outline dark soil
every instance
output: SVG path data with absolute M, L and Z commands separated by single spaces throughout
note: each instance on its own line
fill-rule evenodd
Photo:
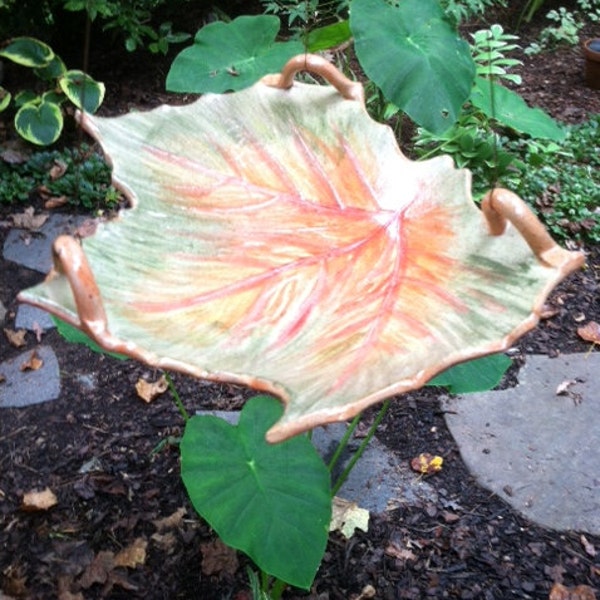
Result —
M 65 342 L 54 330 L 40 339 L 55 349 L 61 366 L 62 390 L 59 400 L 22 409 L 3 409 L 0 413 L 0 598 L 48 599 L 134 598 L 157 599 L 189 598 L 246 600 L 250 598 L 245 567 L 249 562 L 241 555 L 237 569 L 227 561 L 211 567 L 215 538 L 209 527 L 195 516 L 180 480 L 178 448 L 169 442 L 182 434 L 183 420 L 167 394 L 149 405 L 137 398 L 134 387 L 139 378 L 155 380 L 160 375 L 140 363 L 118 361 Z M 586 534 L 587 546 L 579 532 L 556 532 L 534 525 L 493 494 L 480 487 L 469 474 L 446 427 L 435 390 L 430 389 L 398 397 L 378 431 L 379 438 L 404 462 L 424 451 L 444 456 L 444 470 L 430 478 L 440 500 L 423 506 L 402 508 L 372 517 L 368 534 L 359 532 L 349 541 L 333 533 L 311 593 L 288 591 L 284 597 L 342 600 L 370 597 L 366 586 L 372 586 L 378 599 L 456 598 L 467 599 L 547 598 L 554 583 L 600 589 L 600 561 L 591 550 L 600 551 L 600 537 Z M 575 331 L 582 322 L 600 321 L 600 247 L 588 247 L 588 267 L 572 276 L 553 293 L 548 304 L 557 312 L 517 343 L 514 354 L 517 365 L 533 353 L 552 355 L 591 350 Z M 584 87 L 582 60 L 577 49 L 565 49 L 527 60 L 521 91 L 531 105 L 543 107 L 559 119 L 573 123 L 600 112 L 600 93 Z M 147 108 L 173 99 L 162 91 L 166 61 L 107 52 L 100 58 L 92 56 L 93 74 L 107 83 L 106 115 L 134 108 Z M 188 412 L 202 408 L 239 409 L 251 392 L 233 386 L 208 384 L 177 375 L 173 376 Z M 0 299 L 9 310 L 3 327 L 13 327 L 17 292 L 41 280 L 40 274 L 0 260 Z M 58 505 L 48 511 L 27 512 L 20 509 L 24 493 L 49 487 L 58 497 Z M 145 559 L 136 566 L 116 566 L 118 552 L 147 544 Z M 0 362 L 22 352 L 1 339 Z M 28 332 L 25 349 L 34 349 L 41 341 Z M 98 461 L 96 470 L 82 472 L 92 459 Z M 0 227 L 0 244 L 9 230 Z

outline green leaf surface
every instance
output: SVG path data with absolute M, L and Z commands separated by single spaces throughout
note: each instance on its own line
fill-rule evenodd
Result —
M 60 135 L 63 127 L 63 118 L 60 106 L 53 102 L 33 100 L 23 105 L 18 111 L 15 116 L 15 126 L 19 134 L 28 141 L 37 145 L 48 145 L 56 141 Z
M 0 55 L 18 64 L 28 67 L 40 68 L 48 65 L 54 57 L 54 53 L 48 45 L 34 38 L 28 37 L 18 37 L 12 39 L 7 45 L 0 50 Z
M 65 65 L 61 58 L 55 54 L 51 61 L 46 65 L 42 67 L 34 69 L 35 74 L 42 79 L 47 81 L 51 81 L 57 79 L 64 74 L 67 70 Z
M 280 26 L 278 17 L 265 15 L 259 16 L 241 16 L 229 23 L 217 22 L 205 26 L 196 35 L 194 43 L 191 47 L 184 49 L 175 59 L 167 76 L 166 86 L 168 91 L 189 93 L 222 92 L 246 88 L 268 73 L 278 72 L 291 57 L 304 51 L 303 45 L 299 42 L 275 42 Z
M 475 74 L 475 67 L 468 44 L 460 38 L 436 0 L 404 0 L 396 5 L 387 4 L 384 0 L 353 0 L 350 23 L 355 40 L 356 54 L 367 76 L 381 88 L 387 99 L 402 109 L 419 125 L 436 134 L 442 133 L 456 121 L 464 101 L 468 98 Z
M 488 116 L 495 119 L 504 125 L 518 132 L 538 138 L 560 141 L 565 138 L 565 131 L 556 121 L 541 109 L 529 107 L 521 96 L 510 89 L 481 77 L 477 77 L 471 96 L 471 102 Z
M 12 96 L 9 91 L 4 88 L 0 86 L 0 112 L 4 111 L 9 105 L 11 100 Z
M 352 36 L 348 20 L 344 20 L 339 22 L 315 29 L 309 32 L 307 42 L 307 48 L 308 52 L 317 52 L 333 48 L 350 40 Z
M 321 458 L 306 436 L 297 437 L 276 445 L 265 442 L 265 431 L 281 416 L 282 408 L 276 400 L 267 396 L 256 396 L 247 403 L 241 413 L 238 426 L 233 426 L 216 416 L 196 416 L 188 420 L 181 443 L 181 475 L 195 509 L 214 529 L 225 543 L 246 553 L 264 571 L 297 587 L 309 589 L 325 550 L 331 513 L 329 473 Z
M 130 358 L 124 355 L 108 351 L 103 349 L 80 330 L 62 320 L 55 317 L 51 317 L 60 335 L 68 342 L 73 343 L 81 344 L 98 353 L 107 355 L 120 360 L 127 360 Z
M 105 87 L 103 83 L 95 81 L 92 77 L 79 70 L 68 70 L 59 80 L 59 86 L 72 103 L 80 109 L 84 110 L 89 113 L 94 113 L 103 102 L 105 91 Z
M 428 382 L 427 386 L 445 387 L 450 393 L 458 394 L 487 391 L 494 388 L 498 385 L 507 369 L 511 366 L 512 362 L 505 354 L 495 354 L 456 365 L 438 375 Z

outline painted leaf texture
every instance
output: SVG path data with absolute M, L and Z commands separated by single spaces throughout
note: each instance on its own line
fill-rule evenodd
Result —
M 153 364 L 217 381 L 233 381 L 276 394 L 286 403 L 284 415 L 267 433 L 268 441 L 277 442 L 320 424 L 346 419 L 379 400 L 423 385 L 429 378 L 452 364 L 508 348 L 516 337 L 536 325 L 538 311 L 551 288 L 573 267 L 553 266 L 539 259 L 513 226 L 501 235 L 490 235 L 485 217 L 470 198 L 470 173 L 454 168 L 449 157 L 414 163 L 401 154 L 390 129 L 371 121 L 360 101 L 345 99 L 331 86 L 296 83 L 289 89 L 274 88 L 263 81 L 243 91 L 225 95 L 206 95 L 191 105 L 159 108 L 112 118 L 84 116 L 84 126 L 102 145 L 114 168 L 114 180 L 129 195 L 134 208 L 122 211 L 117 220 L 100 224 L 95 234 L 80 244 L 60 237 L 55 246 L 56 266 L 44 283 L 21 294 L 22 300 L 39 305 L 84 330 L 103 347 Z

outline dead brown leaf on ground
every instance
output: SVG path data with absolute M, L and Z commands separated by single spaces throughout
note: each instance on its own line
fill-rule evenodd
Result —
M 4 327 L 4 332 L 10 344 L 15 347 L 21 347 L 26 345 L 25 336 L 27 331 L 23 329 L 17 330 L 12 330 Z
M 202 557 L 201 568 L 203 574 L 210 575 L 224 573 L 233 576 L 239 567 L 239 562 L 237 556 L 236 551 L 226 545 L 218 538 L 214 540 L 200 545 Z
M 572 587 L 568 587 L 560 583 L 555 583 L 550 591 L 549 600 L 596 600 L 596 596 L 594 590 L 590 587 L 586 585 L 580 585 Z
M 146 558 L 146 551 L 148 543 L 144 538 L 136 538 L 132 543 L 117 554 L 114 559 L 114 565 L 117 567 L 121 567 L 136 568 L 137 566 L 145 564 Z
M 184 517 L 187 511 L 185 507 L 181 507 L 169 516 L 159 519 L 153 520 L 152 523 L 160 533 L 168 529 L 180 528 L 182 524 Z
M 35 211 L 33 207 L 27 207 L 23 213 L 13 214 L 12 219 L 14 226 L 20 229 L 37 230 L 43 226 L 49 217 L 49 214 L 41 214 L 35 215 Z
M 157 397 L 165 392 L 168 388 L 168 383 L 164 374 L 156 382 L 149 382 L 143 379 L 139 379 L 135 386 L 138 397 L 148 403 L 152 402 Z
M 34 349 L 30 354 L 26 361 L 20 365 L 20 371 L 24 372 L 25 371 L 36 371 L 40 369 L 43 365 L 43 360 L 39 357 L 38 353 Z
M 56 495 L 48 487 L 41 491 L 32 491 L 24 494 L 21 506 L 21 510 L 29 512 L 44 511 L 55 506 L 58 502 Z
M 590 321 L 585 325 L 577 329 L 577 332 L 580 337 L 585 340 L 591 342 L 595 344 L 600 344 L 600 324 L 594 321 Z

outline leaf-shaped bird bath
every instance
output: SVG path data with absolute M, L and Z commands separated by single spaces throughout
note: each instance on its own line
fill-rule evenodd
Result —
M 485 199 L 481 212 L 470 199 L 470 173 L 455 169 L 448 157 L 413 163 L 400 152 L 390 129 L 372 121 L 365 111 L 360 84 L 350 82 L 325 60 L 309 55 L 291 59 L 281 75 L 267 77 L 249 89 L 227 95 L 206 95 L 190 106 L 160 108 L 113 118 L 83 117 L 83 125 L 101 143 L 114 168 L 114 178 L 134 204 L 115 221 L 99 225 L 96 234 L 82 243 L 64 236 L 55 242 L 55 268 L 44 283 L 21 294 L 21 299 L 44 308 L 83 330 L 102 346 L 154 365 L 213 380 L 237 382 L 279 395 L 286 405 L 284 416 L 268 433 L 269 441 L 278 441 L 320 424 L 345 419 L 385 397 L 419 387 L 438 372 L 458 362 L 502 350 L 537 323 L 540 307 L 555 283 L 583 263 L 583 255 L 559 249 L 524 204 L 508 191 L 496 190 Z M 334 87 L 293 83 L 294 73 L 305 68 L 325 76 Z

